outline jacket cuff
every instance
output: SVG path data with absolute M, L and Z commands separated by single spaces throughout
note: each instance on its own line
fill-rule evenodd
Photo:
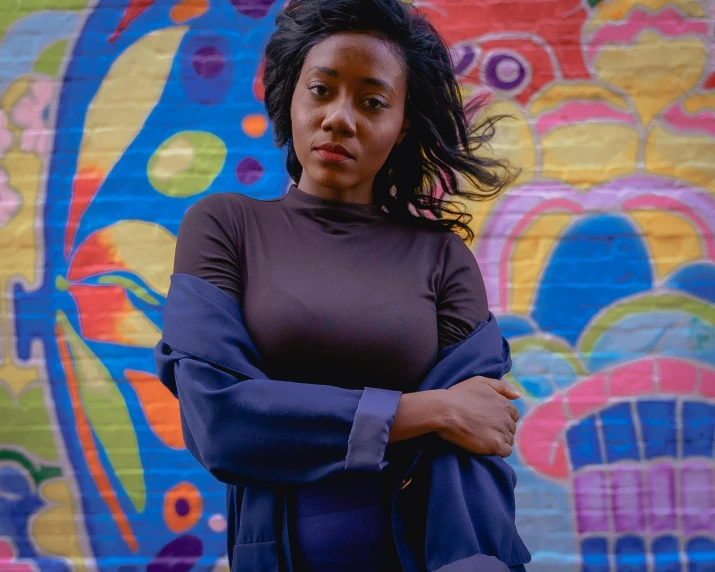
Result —
M 388 463 L 383 458 L 402 392 L 370 387 L 365 387 L 358 404 L 348 442 L 348 447 L 346 459 L 346 470 L 381 471 Z

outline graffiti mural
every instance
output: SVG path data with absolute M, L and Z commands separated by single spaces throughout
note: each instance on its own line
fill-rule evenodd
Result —
M 519 477 L 517 504 L 520 532 L 535 556 L 530 571 L 715 571 L 715 50 L 715 4 L 707 0 L 511 0 L 496 2 L 414 0 L 449 41 L 465 99 L 487 96 L 485 114 L 506 113 L 490 151 L 522 168 L 518 179 L 498 201 L 470 205 L 476 239 L 471 245 L 485 277 L 490 304 L 512 346 L 514 366 L 508 378 L 522 390 L 520 428 L 511 462 Z M 32 0 L 0 14 L 0 280 L 0 462 L 0 568 L 16 570 L 227 570 L 223 488 L 193 460 L 183 443 L 177 403 L 155 376 L 152 349 L 158 340 L 179 222 L 190 204 L 216 190 L 234 190 L 264 200 L 282 195 L 288 186 L 283 153 L 275 148 L 263 106 L 260 57 L 282 3 L 271 0 Z

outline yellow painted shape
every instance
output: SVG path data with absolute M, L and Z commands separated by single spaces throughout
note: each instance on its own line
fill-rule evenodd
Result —
M 681 134 L 669 130 L 661 125 L 655 124 L 649 133 L 645 146 L 645 168 L 649 172 L 676 178 L 710 190 L 715 194 L 715 139 L 707 135 Z
M 110 244 L 115 248 L 116 258 L 128 270 L 143 278 L 154 291 L 166 296 L 168 292 L 176 242 L 174 235 L 160 225 L 141 221 L 125 220 L 108 227 L 101 232 L 106 235 L 102 237 L 102 241 Z
M 86 554 L 82 549 L 84 543 L 80 541 L 87 534 L 80 534 L 77 528 L 77 523 L 82 521 L 81 505 L 73 499 L 73 495 L 65 478 L 58 478 L 41 482 L 39 489 L 40 496 L 48 503 L 34 515 L 30 522 L 30 535 L 34 543 L 43 554 L 68 558 L 72 565 L 72 569 L 78 572 L 86 570 L 85 557 L 91 556 L 88 549 Z
M 160 180 L 165 181 L 169 180 L 173 177 L 189 169 L 194 159 L 194 149 L 192 144 L 186 139 L 182 137 L 178 137 L 167 144 L 165 148 L 157 151 L 157 159 L 152 169 L 153 176 Z
M 693 18 L 704 18 L 707 14 L 700 2 L 696 0 L 610 0 L 598 4 L 591 14 L 585 28 L 586 35 L 590 35 L 601 26 L 610 22 L 624 19 L 633 9 L 643 9 L 654 13 L 669 7 L 677 8 L 683 15 Z
M 711 110 L 715 110 L 715 93 L 699 93 L 686 98 L 683 103 L 683 108 L 686 112 L 694 114 L 704 109 Z
M 594 66 L 597 76 L 604 82 L 618 87 L 629 95 L 643 124 L 647 124 L 672 102 L 695 87 L 700 80 L 707 57 L 706 45 L 699 38 L 687 37 L 665 39 L 653 30 L 643 30 L 633 45 L 616 44 L 604 46 L 597 55 Z
M 571 222 L 573 215 L 569 213 L 545 213 L 533 222 L 519 238 L 514 249 L 510 263 L 511 268 L 510 277 L 511 294 L 510 299 L 510 311 L 519 314 L 528 315 L 531 309 L 535 290 L 547 261 L 564 229 Z
M 108 174 L 142 128 L 147 118 L 157 103 L 162 93 L 178 47 L 188 27 L 167 28 L 149 33 L 127 48 L 114 62 L 88 108 L 79 155 L 78 171 L 90 167 Z
M 703 257 L 703 253 L 698 232 L 691 223 L 674 213 L 651 210 L 630 212 L 632 218 L 640 228 L 648 244 L 657 279 L 662 279 L 680 266 Z
M 531 101 L 529 110 L 535 115 L 554 109 L 567 102 L 575 100 L 607 103 L 619 109 L 628 110 L 628 105 L 626 99 L 606 87 L 584 82 L 576 82 L 572 83 L 557 83 L 547 88 Z
M 613 123 L 596 123 L 587 122 L 555 128 L 545 135 L 542 141 L 543 171 L 545 178 L 555 178 L 569 183 L 581 189 L 585 189 L 612 179 L 635 171 L 639 144 L 638 133 L 632 127 Z

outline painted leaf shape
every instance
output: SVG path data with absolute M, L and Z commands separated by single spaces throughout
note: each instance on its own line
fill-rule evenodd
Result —
M 188 28 L 181 26 L 154 31 L 142 37 L 124 51 L 114 62 L 88 107 L 78 159 L 77 171 L 73 184 L 71 203 L 65 241 L 65 255 L 68 256 L 73 244 L 79 221 L 109 173 L 143 127 L 149 115 L 159 101 L 171 69 L 177 49 Z
M 138 512 L 145 510 L 146 492 L 143 467 L 139 453 L 137 438 L 124 398 L 106 368 L 76 332 L 63 312 L 59 311 L 57 315 L 57 322 L 70 348 L 82 402 L 92 428 L 102 445 L 118 479 Z

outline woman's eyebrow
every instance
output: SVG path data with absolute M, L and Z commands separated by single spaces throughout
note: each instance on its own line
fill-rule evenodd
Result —
M 383 80 L 372 77 L 359 77 L 360 81 L 367 84 L 382 87 L 394 95 L 394 90 L 390 84 Z M 323 66 L 314 66 L 309 69 L 308 72 L 316 71 L 332 77 L 339 78 L 340 76 L 339 72 L 335 69 Z

